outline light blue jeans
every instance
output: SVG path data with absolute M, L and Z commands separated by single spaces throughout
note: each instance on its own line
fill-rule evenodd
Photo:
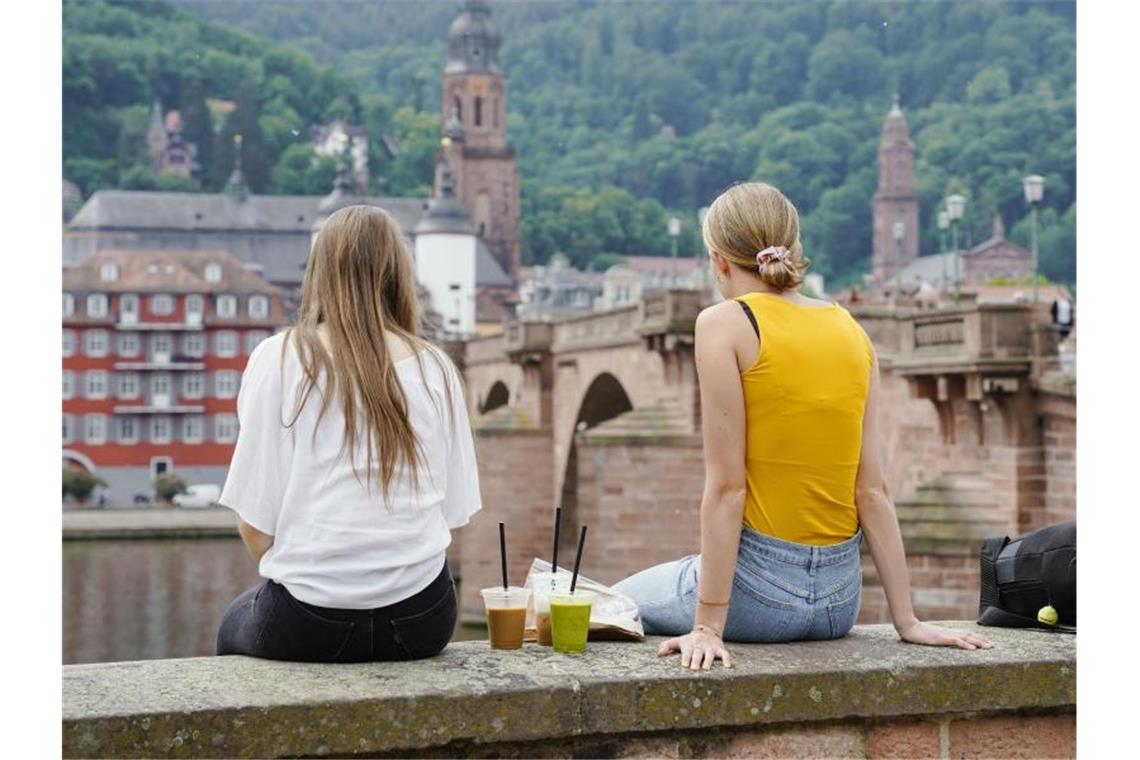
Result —
M 861 528 L 850 538 L 837 544 L 822 546 L 794 543 L 759 533 L 743 525 L 724 637 L 726 641 L 762 643 L 833 639 L 847 635 L 859 614 L 863 574 L 860 560 Z M 641 571 L 613 586 L 637 603 L 646 634 L 679 635 L 691 632 L 698 590 L 699 554 L 694 554 Z

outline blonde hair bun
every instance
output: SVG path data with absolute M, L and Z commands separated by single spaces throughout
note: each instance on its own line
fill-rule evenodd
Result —
M 736 265 L 756 273 L 763 282 L 773 288 L 782 291 L 800 287 L 811 262 L 804 256 L 800 233 L 799 216 L 795 206 L 774 186 L 759 182 L 747 182 L 732 186 L 714 200 L 705 216 L 702 233 L 706 246 Z

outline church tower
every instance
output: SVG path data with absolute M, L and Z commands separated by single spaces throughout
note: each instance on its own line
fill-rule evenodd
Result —
M 917 258 L 919 234 L 918 223 L 918 199 L 913 186 L 912 168 L 913 164 L 913 144 L 910 140 L 906 120 L 902 112 L 896 94 L 894 103 L 884 123 L 878 150 L 878 186 L 873 198 L 873 240 L 872 273 L 876 282 L 887 282 L 894 276 L 897 258 L 903 267 Z M 895 238 L 894 225 L 900 222 L 904 225 L 901 249 Z
M 520 253 L 518 236 L 519 190 L 514 150 L 507 142 L 506 103 L 506 82 L 497 60 L 502 37 L 485 0 L 468 0 L 449 28 L 449 53 L 442 84 L 441 133 L 452 140 L 450 163 L 456 195 L 468 211 L 477 235 L 485 241 L 492 254 L 513 280 L 517 275 Z M 436 165 L 436 196 L 442 192 L 442 162 Z

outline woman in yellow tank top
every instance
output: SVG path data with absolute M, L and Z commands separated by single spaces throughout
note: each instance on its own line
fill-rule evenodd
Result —
M 640 572 L 615 586 L 638 604 L 646 632 L 677 636 L 662 644 L 658 655 L 680 652 L 682 667 L 708 670 L 716 659 L 731 664 L 724 640 L 756 642 L 831 639 L 846 635 L 857 618 L 863 586 L 859 546 L 866 536 L 899 638 L 912 643 L 973 649 L 993 647 L 984 637 L 937 627 L 917 620 L 912 607 L 904 552 L 897 519 L 885 482 L 880 454 L 878 367 L 874 348 L 859 324 L 840 306 L 798 293 L 810 262 L 803 256 L 797 209 L 774 187 L 760 183 L 743 183 L 726 190 L 708 209 L 702 232 L 724 302 L 703 310 L 695 325 L 696 360 L 700 385 L 706 480 L 701 506 L 701 552 Z

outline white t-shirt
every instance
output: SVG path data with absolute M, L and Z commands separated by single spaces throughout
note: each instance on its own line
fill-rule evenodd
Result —
M 362 478 L 358 479 L 343 443 L 344 419 L 339 400 L 335 397 L 318 425 L 320 386 L 314 390 L 292 427 L 284 426 L 292 418 L 304 374 L 293 342 L 280 333 L 260 343 L 250 357 L 238 394 L 239 435 L 220 503 L 234 510 L 247 524 L 275 538 L 272 546 L 260 560 L 259 574 L 282 584 L 299 600 L 316 605 L 344 609 L 371 609 L 401 601 L 424 589 L 442 571 L 451 528 L 465 525 L 481 504 L 472 433 L 457 372 L 438 348 L 443 367 L 426 353 L 401 360 L 394 365 L 407 400 L 409 419 L 423 450 L 418 493 L 409 474 L 400 471 L 389 487 L 387 504 L 380 486 L 364 477 L 365 445 L 357 446 L 356 458 Z M 445 388 L 451 386 L 451 406 Z

